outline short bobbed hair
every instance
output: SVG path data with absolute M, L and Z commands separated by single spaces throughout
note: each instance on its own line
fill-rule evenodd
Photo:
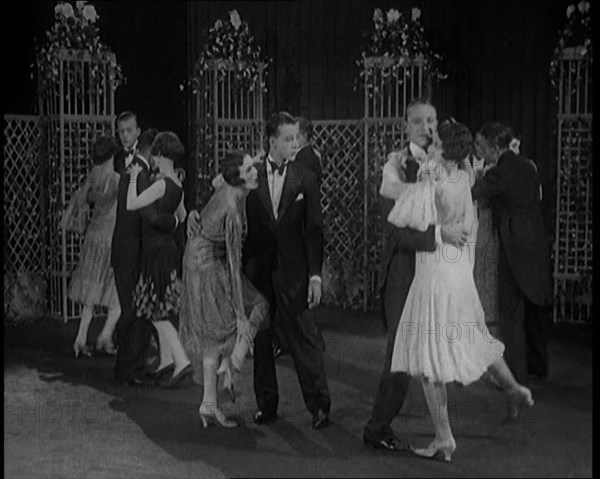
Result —
M 185 150 L 179 138 L 175 133 L 169 131 L 165 131 L 157 134 L 152 144 L 150 153 L 154 156 L 161 156 L 170 159 L 173 163 L 176 168 L 182 161 L 185 154 Z
M 92 158 L 94 165 L 99 165 L 110 159 L 117 152 L 119 148 L 116 139 L 112 136 L 103 135 L 97 138 L 95 142 L 93 147 Z
M 230 186 L 240 186 L 244 184 L 244 180 L 240 176 L 240 168 L 247 153 L 241 150 L 235 150 L 227 152 L 221 163 L 221 171 L 224 179 Z
M 471 154 L 473 146 L 473 137 L 467 126 L 462 123 L 452 121 L 448 121 L 442 123 L 438 128 L 438 134 L 442 143 L 443 153 L 443 157 L 448 161 L 459 163 Z

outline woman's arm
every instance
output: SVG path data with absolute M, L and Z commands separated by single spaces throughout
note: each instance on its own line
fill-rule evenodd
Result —
M 239 219 L 232 213 L 228 213 L 225 222 L 225 233 L 228 264 L 230 272 L 232 298 L 231 296 L 232 305 L 237 321 L 246 319 L 243 300 L 241 273 L 241 254 L 242 244 L 241 225 Z
M 187 214 L 184 203 L 184 196 L 182 193 L 182 197 L 180 202 L 175 213 L 176 216 L 180 225 L 182 223 L 185 221 Z
M 149 205 L 164 196 L 166 189 L 166 184 L 164 179 L 158 180 L 145 190 L 138 196 L 137 193 L 137 177 L 139 170 L 135 173 L 135 167 L 131 175 L 128 189 L 127 200 L 127 210 L 137 210 Z

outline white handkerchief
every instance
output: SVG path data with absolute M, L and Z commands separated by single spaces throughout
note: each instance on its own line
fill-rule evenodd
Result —
M 295 201 L 299 201 L 303 199 L 304 197 L 302 192 L 300 193 L 299 193 L 295 200 Z

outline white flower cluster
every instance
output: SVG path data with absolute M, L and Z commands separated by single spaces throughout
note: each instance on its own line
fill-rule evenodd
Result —
M 590 3 L 587 1 L 581 0 L 578 5 L 577 8 L 582 14 L 588 12 L 590 8 Z M 574 5 L 570 5 L 567 9 L 567 10 L 566 14 L 568 19 L 574 13 L 576 8 Z
M 387 22 L 390 26 L 400 20 L 401 16 L 400 12 L 395 9 L 389 9 L 386 15 Z M 383 13 L 381 9 L 377 8 L 374 11 L 373 20 L 376 25 L 376 27 L 383 22 Z M 411 20 L 414 22 L 418 21 L 421 15 L 420 9 L 415 7 L 411 11 Z
M 233 10 L 229 12 L 229 17 L 231 25 L 232 25 L 237 32 L 242 25 L 242 21 L 240 16 L 237 10 Z M 223 22 L 219 19 L 218 18 L 215 22 L 214 27 L 217 30 L 223 28 L 224 26 Z
M 99 18 L 95 8 L 93 5 L 87 5 L 87 1 L 76 1 L 76 7 L 78 12 L 83 18 L 91 23 L 95 23 Z M 62 2 L 64 3 L 57 4 L 54 9 L 55 15 L 61 15 L 66 18 L 70 18 L 75 16 L 75 11 L 70 3 Z

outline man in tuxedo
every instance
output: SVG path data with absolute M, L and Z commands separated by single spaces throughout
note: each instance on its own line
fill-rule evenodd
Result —
M 129 173 L 124 170 L 119 183 L 116 220 L 111 247 L 111 265 L 114 271 L 117 291 L 121 308 L 121 315 L 116 325 L 117 341 L 117 357 L 114 372 L 118 381 L 125 384 L 142 383 L 146 374 L 146 361 L 151 338 L 155 330 L 150 320 L 138 318 L 133 307 L 133 292 L 139 278 L 139 259 L 141 244 L 141 235 L 142 221 L 147 221 L 157 228 L 171 233 L 175 231 L 178 221 L 175 215 L 160 212 L 156 203 L 135 211 L 128 211 L 126 207 L 129 182 Z M 131 160 L 130 165 L 138 164 L 143 168 L 137 179 L 138 195 L 150 185 L 150 148 L 156 134 L 157 130 L 146 130 L 139 137 L 139 152 Z
M 130 111 L 123 111 L 117 118 L 117 132 L 121 143 L 122 149 L 117 152 L 114 157 L 114 170 L 122 176 L 133 160 L 138 146 L 138 139 L 141 132 L 136 114 Z
M 432 225 L 424 232 L 408 228 L 399 228 L 385 221 L 395 202 L 380 196 L 384 224 L 383 245 L 379 281 L 382 304 L 382 318 L 388 333 L 386 352 L 379 384 L 370 419 L 364 429 L 363 438 L 365 444 L 377 448 L 381 448 L 392 451 L 411 451 L 412 447 L 401 442 L 395 435 L 391 427 L 391 423 L 403 406 L 411 377 L 403 372 L 391 372 L 391 361 L 398 325 L 415 273 L 415 259 L 418 251 L 435 251 L 437 242 L 445 242 L 463 246 L 467 238 L 467 232 L 454 224 L 442 227 Z M 384 167 L 383 174 L 382 191 L 391 186 L 386 183 L 389 177 L 399 178 L 405 182 L 415 182 L 419 164 L 427 159 L 427 149 L 431 145 L 433 133 L 437 127 L 437 115 L 436 110 L 427 99 L 416 99 L 409 104 L 406 111 L 406 131 L 408 138 L 408 145 L 398 153 L 392 153 Z
M 545 378 L 548 372 L 547 333 L 549 318 L 548 310 L 552 300 L 550 253 L 540 207 L 539 176 L 531 161 L 515 153 L 509 146 L 514 134 L 509 127 L 500 123 L 490 123 L 483 126 L 476 136 L 476 148 L 478 156 L 495 165 L 472 188 L 473 200 L 490 198 L 496 216 L 493 221 L 498 226 L 500 241 L 498 271 L 498 297 L 500 309 L 500 335 L 505 345 L 504 357 L 516 380 L 522 384 L 528 384 L 528 373 Z
M 324 369 L 324 342 L 313 315 L 303 314 L 306 309 L 316 307 L 321 301 L 321 273 L 323 258 L 324 241 L 319 189 L 315 174 L 292 160 L 298 148 L 298 129 L 295 119 L 286 112 L 272 114 L 266 125 L 266 134 L 269 144 L 269 153 L 258 167 L 259 187 L 248 194 L 247 203 L 248 234 L 243 249 L 243 265 L 245 274 L 269 300 L 272 321 L 281 333 L 293 359 L 306 406 L 313 417 L 313 427 L 317 429 L 328 426 L 331 401 Z M 272 349 L 272 328 L 257 332 L 254 344 L 254 388 L 259 409 L 253 418 L 258 425 L 276 421 L 279 398 L 275 365 Z
M 296 161 L 315 173 L 320 188 L 322 178 L 322 171 L 321 158 L 320 153 L 311 145 L 312 137 L 312 124 L 309 120 L 302 117 L 297 117 L 296 119 L 299 131 L 299 149 L 294 160 Z

